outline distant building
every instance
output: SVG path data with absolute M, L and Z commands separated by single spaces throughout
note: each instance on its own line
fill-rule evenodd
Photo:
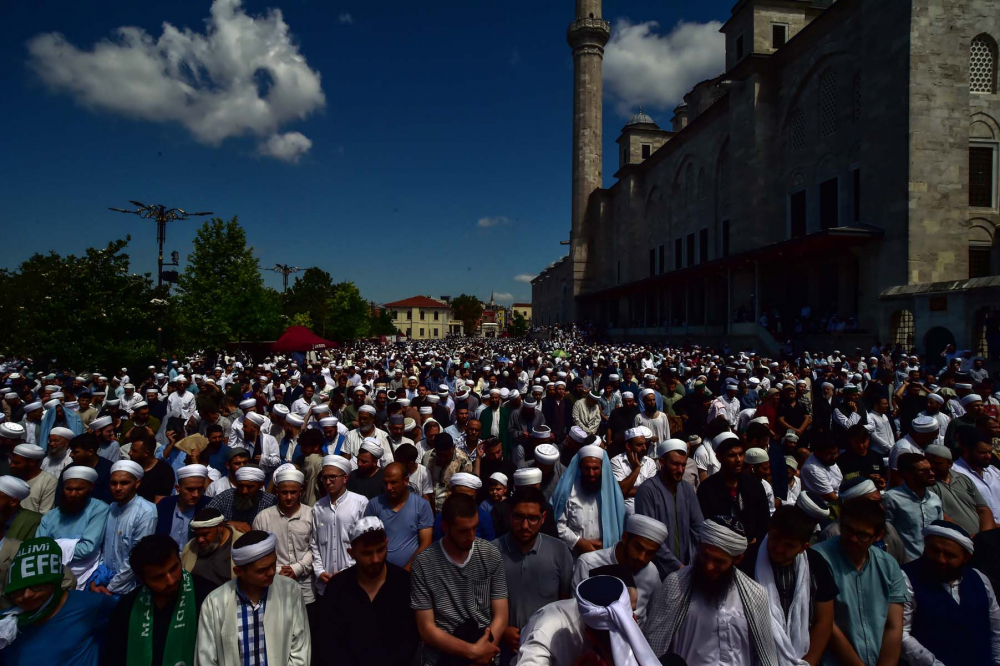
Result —
M 463 335 L 462 321 L 454 318 L 450 305 L 443 300 L 435 300 L 428 296 L 415 296 L 395 302 L 387 303 L 383 306 L 393 314 L 393 323 L 400 332 L 408 338 L 418 340 L 440 339 L 450 335 Z
M 512 312 L 517 313 L 524 317 L 528 326 L 531 327 L 532 317 L 532 303 L 514 303 L 512 306 Z M 511 317 L 511 324 L 513 321 L 513 314 Z

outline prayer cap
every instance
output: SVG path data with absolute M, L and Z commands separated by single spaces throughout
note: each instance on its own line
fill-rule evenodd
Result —
M 413 431 L 416 427 L 416 421 L 411 418 L 406 418 L 404 421 L 404 432 L 409 432 Z
M 117 407 L 120 403 L 120 399 L 108 399 L 110 400 L 106 400 L 106 405 L 111 406 Z
M 797 461 L 794 457 L 790 455 L 786 455 L 784 458 L 785 463 L 787 467 L 797 470 L 799 466 Z
M 973 386 L 971 383 L 957 383 L 954 385 L 956 390 L 972 390 Z
M 283 404 L 278 403 L 274 405 L 272 409 L 272 413 L 282 416 L 287 416 L 290 412 L 289 408 Z
M 304 424 L 304 418 L 296 414 L 288 413 L 285 419 L 286 423 L 294 427 L 299 427 L 301 428 Z
M 260 426 L 265 423 L 266 419 L 263 415 L 255 412 L 247 412 L 244 418 L 254 424 Z
M 118 472 L 125 472 L 130 474 L 138 480 L 142 479 L 144 475 L 144 470 L 139 464 L 129 460 L 119 460 L 112 465 L 111 474 Z
M 608 376 L 609 381 L 613 382 L 618 381 L 620 381 L 620 376 L 617 374 L 612 374 Z
M 569 432 L 569 437 L 574 441 L 578 443 L 584 443 L 591 436 L 584 430 L 578 426 L 572 426 Z
M 419 413 L 422 415 L 428 415 L 433 413 L 433 408 L 429 406 L 423 406 L 419 408 Z
M 361 450 L 366 451 L 377 459 L 381 459 L 384 454 L 384 450 L 376 438 L 365 438 L 361 446 Z
M 217 508 L 211 507 L 207 507 L 194 515 L 189 525 L 194 529 L 199 529 L 215 527 L 224 523 L 224 516 Z
M 304 485 L 304 474 L 289 463 L 278 468 L 274 474 L 274 481 L 276 485 L 285 482 L 295 482 L 301 485 Z
M 145 401 L 140 401 L 136 403 L 132 406 L 132 410 L 137 410 L 149 406 L 147 402 Z
M 799 435 L 792 430 L 787 430 L 783 437 L 782 436 L 783 441 L 795 442 L 799 442 Z
M 440 403 L 440 396 L 433 394 L 427 394 L 426 399 L 431 405 L 435 405 Z
M 11 475 L 0 476 L 0 493 L 8 497 L 22 501 L 30 495 L 31 489 L 27 482 Z
M 911 426 L 914 431 L 920 433 L 931 433 L 939 430 L 939 423 L 937 419 L 931 416 L 918 416 L 911 421 Z
M 626 430 L 624 436 L 626 440 L 631 440 L 640 437 L 646 437 L 645 429 L 641 426 L 637 426 Z
M 645 388 L 640 391 L 640 398 L 643 398 L 648 395 L 652 395 L 656 392 L 652 389 L 650 388 Z
M 724 452 L 733 446 L 739 445 L 742 446 L 738 436 L 734 433 L 728 431 L 719 434 L 712 440 L 713 449 L 718 453 Z
M 449 481 L 449 487 L 461 486 L 479 490 L 478 489 L 482 487 L 482 481 L 476 476 L 469 473 L 460 472 L 452 475 Z
M 755 465 L 764 463 L 769 461 L 768 453 L 763 449 L 756 447 L 747 450 L 745 454 L 745 462 L 749 465 Z
M 606 456 L 606 451 L 598 445 L 588 445 L 581 448 L 577 454 L 580 460 L 590 457 L 604 459 Z
M 46 402 L 42 405 L 47 409 L 52 409 L 57 406 L 61 404 L 60 400 L 56 399 L 52 399 Z
M 397 403 L 401 405 L 403 407 L 407 407 L 411 404 L 409 399 L 403 398 L 399 398 L 398 400 L 397 398 Z
M 227 461 L 239 456 L 249 457 L 250 455 L 249 451 L 245 448 L 241 447 L 230 447 L 227 452 Z
M 877 491 L 877 487 L 871 479 L 864 477 L 855 477 L 855 478 L 841 484 L 839 495 L 840 502 L 845 502 Z
M 815 520 L 819 520 L 828 517 L 830 513 L 829 507 L 823 498 L 819 495 L 811 491 L 803 491 L 797 499 L 795 505 L 809 516 Z
M 548 426 L 544 425 L 540 425 L 537 427 L 533 428 L 531 434 L 532 438 L 539 439 L 548 439 L 551 435 L 551 430 Z
M 239 408 L 244 409 L 251 408 L 256 406 L 256 400 L 253 398 L 249 398 L 244 400 L 239 403 Z
M 32 412 L 42 408 L 42 401 L 35 401 L 27 404 L 24 409 L 26 413 Z
M 974 547 L 973 542 L 967 531 L 960 526 L 952 522 L 943 520 L 935 520 L 929 525 L 923 528 L 922 533 L 925 538 L 931 536 L 941 537 L 952 540 L 962 546 L 970 555 L 974 553 Z
M 349 529 L 349 537 L 351 544 L 365 534 L 373 532 L 385 532 L 384 524 L 377 516 L 365 516 L 356 521 Z
M 277 544 L 277 539 L 273 534 L 258 530 L 254 530 L 245 534 L 235 541 L 232 547 L 231 554 L 233 564 L 237 566 L 244 566 L 260 559 L 274 552 Z
M 676 451 L 683 452 L 686 456 L 688 453 L 688 444 L 682 440 L 676 439 L 668 439 L 656 444 L 652 457 L 658 459 L 663 457 L 672 452 Z
M 336 467 L 349 475 L 353 469 L 350 461 L 342 456 L 333 454 L 322 457 L 322 467 Z
M 538 484 L 542 482 L 543 476 L 541 469 L 532 467 L 520 468 L 514 472 L 513 480 L 515 487 L 525 486 Z
M 64 469 L 62 476 L 63 481 L 74 479 L 78 479 L 94 483 L 98 480 L 98 474 L 96 470 L 85 465 L 73 465 Z
M 7 439 L 18 440 L 22 439 L 25 435 L 25 429 L 21 424 L 8 422 L 0 423 L 0 436 Z
M 943 405 L 945 401 L 944 397 L 936 393 L 932 393 L 927 395 L 928 399 L 935 401 L 938 405 Z
M 322 427 L 336 427 L 338 423 L 338 419 L 335 417 L 329 416 L 331 417 L 325 417 L 319 420 L 319 425 Z
M 534 409 L 537 404 L 535 400 L 530 397 L 526 397 L 522 402 L 522 406 L 527 409 Z
M 58 426 L 52 428 L 49 434 L 68 439 L 71 439 L 77 435 L 70 429 L 65 427 Z
M 261 468 L 249 465 L 245 465 L 237 470 L 235 474 L 236 481 L 247 481 L 261 483 L 265 481 L 265 473 Z
M 30 443 L 24 443 L 16 446 L 13 451 L 13 454 L 29 459 L 42 460 L 45 456 L 45 451 L 38 445 Z
M 560 453 L 557 447 L 552 444 L 547 443 L 536 446 L 534 452 L 534 458 L 537 464 L 553 464 L 560 459 Z
M 960 402 L 963 407 L 967 406 L 972 403 L 978 402 L 982 402 L 982 398 L 977 394 L 970 394 L 961 398 Z
M 199 477 L 204 478 L 208 477 L 208 469 L 205 465 L 197 464 L 192 464 L 190 465 L 186 465 L 177 470 L 177 474 L 176 474 L 178 481 L 185 478 Z
M 509 485 L 509 481 L 507 476 L 501 472 L 496 472 L 490 475 L 490 480 L 495 481 L 500 484 L 504 486 L 505 488 Z
M 925 450 L 926 455 L 931 455 L 946 459 L 947 460 L 953 460 L 953 455 L 950 449 L 943 445 L 933 444 L 934 445 L 927 446 Z
M 719 548 L 731 556 L 735 557 L 741 555 L 746 551 L 748 544 L 743 527 L 739 522 L 731 518 L 723 516 L 717 516 L 704 520 L 700 530 L 700 539 L 702 543 L 714 546 Z
M 112 417 L 108 416 L 104 416 L 95 419 L 90 426 L 91 431 L 97 431 L 102 429 L 112 424 Z
M 331 411 L 330 410 L 329 406 L 325 404 L 312 404 L 312 414 L 315 415 L 325 414 Z
M 639 514 L 630 514 L 626 520 L 625 530 L 630 534 L 650 539 L 658 544 L 664 543 L 668 536 L 668 529 L 666 525 L 659 521 L 647 516 Z
M 634 394 L 630 391 L 626 391 L 621 394 L 623 399 L 634 399 Z

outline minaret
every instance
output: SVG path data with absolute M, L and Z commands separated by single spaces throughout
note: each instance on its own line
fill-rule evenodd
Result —
M 591 194 L 602 186 L 602 67 L 604 47 L 610 36 L 610 24 L 601 18 L 601 0 L 576 0 L 576 20 L 568 27 L 567 40 L 573 51 L 574 69 L 572 176 L 572 223 L 570 237 L 570 259 L 572 263 L 573 285 L 570 299 L 580 293 L 580 286 L 585 274 L 587 261 L 587 236 L 585 225 L 588 204 Z M 575 308 L 574 303 L 565 303 L 569 316 L 574 318 Z

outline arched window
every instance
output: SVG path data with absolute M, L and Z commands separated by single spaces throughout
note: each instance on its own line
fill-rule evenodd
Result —
M 980 34 L 973 39 L 970 50 L 969 78 L 970 92 L 981 94 L 991 94 L 996 92 L 997 70 L 997 43 L 990 35 Z
M 907 350 L 913 347 L 915 338 L 915 323 L 913 313 L 907 310 L 896 311 L 892 316 L 890 339 L 890 343 L 894 345 L 897 344 L 902 345 Z
M 835 133 L 838 127 L 837 108 L 837 78 L 836 71 L 828 68 L 820 77 L 820 92 L 819 96 L 820 102 L 820 137 L 826 137 Z
M 805 120 L 803 111 L 797 108 L 790 116 L 788 128 L 789 136 L 789 144 L 793 152 L 799 152 L 805 147 Z

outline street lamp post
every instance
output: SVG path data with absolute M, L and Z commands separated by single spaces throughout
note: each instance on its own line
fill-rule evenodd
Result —
M 287 264 L 276 263 L 273 267 L 263 269 L 266 270 L 282 274 L 283 278 L 283 293 L 286 293 L 288 284 L 289 275 L 300 272 L 302 269 L 296 266 L 291 266 Z

